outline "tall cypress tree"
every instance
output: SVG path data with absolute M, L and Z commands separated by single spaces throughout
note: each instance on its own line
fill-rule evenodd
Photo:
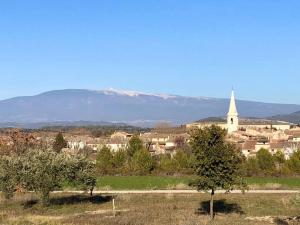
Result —
M 64 138 L 62 133 L 60 131 L 57 135 L 53 144 L 53 150 L 58 153 L 61 152 L 62 149 L 67 147 L 68 146 L 67 142 Z

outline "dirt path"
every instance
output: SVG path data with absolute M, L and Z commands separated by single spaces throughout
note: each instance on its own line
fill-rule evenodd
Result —
M 92 193 L 97 194 L 192 194 L 203 193 L 203 194 L 206 192 L 198 192 L 195 190 L 114 190 L 104 190 L 102 191 L 95 191 Z M 251 190 L 246 192 L 246 193 L 253 194 L 300 194 L 300 190 Z M 53 192 L 56 193 L 85 193 L 82 191 L 56 191 L 58 192 Z M 242 192 L 238 190 L 234 190 L 229 193 L 236 194 L 242 194 Z M 225 193 L 225 191 L 218 191 L 215 193 L 221 194 Z

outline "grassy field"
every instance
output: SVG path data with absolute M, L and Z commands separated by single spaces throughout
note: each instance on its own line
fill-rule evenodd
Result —
M 18 194 L 13 200 L 7 201 L 0 197 L 0 224 L 11 225 L 31 225 L 35 224 L 52 225 L 92 225 L 96 224 L 101 225 L 202 225 L 210 224 L 215 225 L 266 225 L 270 224 L 285 225 L 295 225 L 300 223 L 300 221 L 288 222 L 288 217 L 300 216 L 300 195 L 292 194 L 266 194 L 262 195 L 254 194 L 250 194 L 242 195 L 238 194 L 224 195 L 225 194 L 216 195 L 216 218 L 214 222 L 210 222 L 207 212 L 209 196 L 205 194 L 173 195 L 174 194 L 154 195 L 129 195 L 107 196 L 97 196 L 91 197 L 83 195 L 56 194 L 51 196 L 51 206 L 47 207 L 42 207 L 33 194 Z M 114 198 L 117 212 L 115 217 L 113 216 L 112 205 L 112 198 Z
M 167 189 L 189 189 L 190 187 L 188 186 L 189 182 L 194 178 L 192 177 L 179 177 L 165 176 L 167 177 L 159 176 L 130 176 L 126 177 L 118 176 L 105 176 L 98 179 L 97 184 L 97 189 L 126 190 L 144 190 Z M 246 178 L 251 190 L 252 189 L 300 189 L 300 178 Z
M 130 176 L 126 177 L 120 176 L 105 176 L 97 179 L 97 187 L 102 187 L 114 190 L 150 190 L 161 189 L 159 190 L 166 189 L 175 189 L 176 187 L 180 187 L 184 189 L 188 188 L 189 181 L 193 178 L 189 177 L 181 177 L 165 176 L 167 177 L 161 176 Z
M 250 178 L 247 178 L 247 181 L 250 186 L 255 186 L 255 185 L 267 188 L 272 188 L 272 185 L 276 187 L 276 183 L 279 190 L 280 189 L 300 189 L 300 178 L 263 178 L 254 177 Z

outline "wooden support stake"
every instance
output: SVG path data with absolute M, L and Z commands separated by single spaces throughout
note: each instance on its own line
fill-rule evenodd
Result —
M 115 202 L 115 200 L 114 197 L 112 201 L 113 205 L 113 217 L 116 217 Z

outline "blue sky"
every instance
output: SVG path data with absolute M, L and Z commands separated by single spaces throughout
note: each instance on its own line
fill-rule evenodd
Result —
M 232 86 L 234 86 L 238 98 L 268 102 L 296 103 L 300 104 L 300 15 L 300 0 L 189 0 L 184 1 L 174 0 L 74 0 L 70 1 L 52 0 L 8 0 L 0 2 L 0 99 L 23 95 L 30 95 L 54 89 L 79 88 L 98 89 L 109 88 L 126 89 L 149 92 L 195 96 L 228 97 Z

